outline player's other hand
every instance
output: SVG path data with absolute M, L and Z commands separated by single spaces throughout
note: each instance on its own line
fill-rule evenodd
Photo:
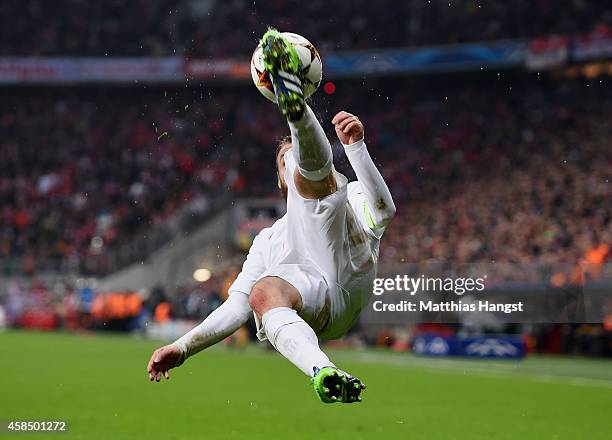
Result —
M 332 120 L 337 136 L 342 143 L 346 145 L 352 144 L 364 138 L 364 126 L 357 116 L 344 111 L 341 111 L 336 114 Z
M 161 380 L 162 374 L 166 379 L 170 379 L 169 370 L 172 368 L 176 367 L 181 361 L 182 354 L 179 348 L 173 345 L 166 345 L 154 351 L 148 364 L 147 368 L 148 376 L 150 381 L 154 380 L 158 382 Z

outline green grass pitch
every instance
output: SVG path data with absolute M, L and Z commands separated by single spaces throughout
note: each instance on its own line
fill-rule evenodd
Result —
M 69 423 L 69 432 L 64 434 L 14 434 L 0 431 L 0 440 L 7 438 L 153 439 L 392 439 L 587 439 L 609 439 L 612 431 L 612 362 L 604 360 L 537 358 L 514 362 L 429 359 L 372 350 L 330 352 L 338 365 L 362 378 L 368 386 L 362 404 L 344 405 L 325 405 L 318 402 L 307 378 L 278 354 L 252 347 L 244 350 L 217 349 L 199 354 L 171 373 L 170 382 L 149 383 L 144 369 L 151 352 L 159 343 L 129 337 L 30 333 L 8 331 L 0 334 L 0 420 L 66 419 Z

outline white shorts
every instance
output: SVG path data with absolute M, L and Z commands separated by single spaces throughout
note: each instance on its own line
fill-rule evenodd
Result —
M 289 283 L 299 291 L 302 299 L 302 307 L 299 314 L 313 329 L 318 334 L 324 329 L 328 322 L 330 317 L 331 297 L 329 288 L 325 279 L 314 266 L 307 264 L 280 264 L 267 270 L 261 275 L 259 279 L 266 277 L 278 277 Z M 267 339 L 260 321 L 254 312 L 258 339 L 262 341 Z

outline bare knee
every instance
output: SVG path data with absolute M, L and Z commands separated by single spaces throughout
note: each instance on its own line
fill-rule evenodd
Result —
M 260 317 L 269 310 L 278 307 L 289 307 L 299 311 L 302 305 L 301 296 L 295 287 L 289 283 L 277 277 L 265 277 L 256 283 L 253 287 L 249 296 L 249 305 Z

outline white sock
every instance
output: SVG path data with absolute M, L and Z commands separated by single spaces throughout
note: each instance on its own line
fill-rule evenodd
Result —
M 328 366 L 334 366 L 325 353 L 319 348 L 317 336 L 311 327 L 299 316 L 295 310 L 287 307 L 279 307 L 270 310 L 262 315 L 262 325 L 270 342 L 280 354 L 281 354 L 311 378 L 314 374 L 314 367 L 321 368 Z
M 310 180 L 315 181 L 323 180 L 330 172 L 332 168 L 333 156 L 332 149 L 323 129 L 310 107 L 306 105 L 306 108 L 301 119 L 294 122 L 289 121 L 289 126 L 292 138 L 292 152 L 301 175 Z

